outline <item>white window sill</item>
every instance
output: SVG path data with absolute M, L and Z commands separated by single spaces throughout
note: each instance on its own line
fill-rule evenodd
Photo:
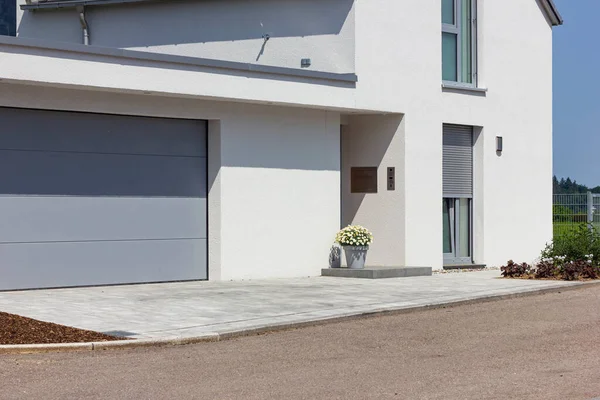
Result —
M 472 86 L 462 85 L 457 83 L 451 82 L 443 82 L 441 86 L 442 86 L 442 90 L 461 91 L 474 93 L 483 94 L 487 93 L 487 88 L 476 87 Z

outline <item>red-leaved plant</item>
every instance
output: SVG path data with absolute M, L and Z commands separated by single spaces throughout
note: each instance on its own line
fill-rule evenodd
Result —
M 517 264 L 513 260 L 509 260 L 506 266 L 501 266 L 502 276 L 505 277 L 511 278 L 522 277 L 531 274 L 533 268 L 529 264 L 525 263 Z

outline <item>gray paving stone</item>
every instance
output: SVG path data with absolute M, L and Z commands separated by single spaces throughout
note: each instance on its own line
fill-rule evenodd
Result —
M 0 310 L 41 320 L 103 332 L 117 331 L 127 333 L 129 337 L 151 339 L 182 338 L 229 332 L 238 330 L 340 317 L 365 312 L 423 306 L 556 287 L 577 285 L 579 283 L 499 279 L 499 270 L 467 273 L 442 274 L 426 277 L 396 278 L 379 280 L 359 280 L 331 277 L 261 280 L 234 282 L 196 282 L 47 290 L 0 293 Z

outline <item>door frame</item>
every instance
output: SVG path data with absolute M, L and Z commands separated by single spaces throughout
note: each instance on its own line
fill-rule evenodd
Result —
M 473 198 L 443 197 L 443 202 L 448 201 L 449 205 L 448 209 L 450 230 L 450 241 L 451 253 L 443 253 L 443 265 L 454 265 L 473 264 Z M 456 221 L 460 221 L 460 199 L 467 199 L 469 203 L 468 210 L 468 227 L 469 237 L 468 241 L 469 255 L 468 257 L 459 257 L 457 249 L 459 249 L 461 245 L 460 237 L 457 233 L 458 226 Z

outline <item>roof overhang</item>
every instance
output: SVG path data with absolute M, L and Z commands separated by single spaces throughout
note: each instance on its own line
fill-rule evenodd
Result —
M 563 24 L 563 19 L 558 10 L 553 0 L 540 0 L 541 5 L 545 12 L 547 16 L 550 20 L 553 26 L 558 26 Z
M 81 6 L 93 6 L 110 5 L 131 3 L 135 3 L 157 1 L 161 0 L 26 0 L 26 4 L 23 4 L 19 7 L 23 10 L 53 9 L 70 8 Z

